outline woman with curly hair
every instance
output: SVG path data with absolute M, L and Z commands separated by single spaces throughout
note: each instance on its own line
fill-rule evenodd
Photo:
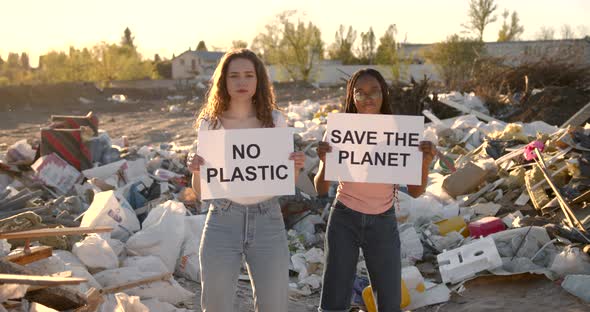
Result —
M 211 201 L 200 245 L 201 285 L 201 307 L 204 312 L 224 312 L 234 311 L 234 301 L 241 264 L 244 256 L 252 285 L 256 311 L 287 311 L 289 258 L 287 237 L 279 203 L 277 197 L 248 197 L 215 199 Z M 226 53 L 215 70 L 207 101 L 197 119 L 198 132 L 220 129 L 236 129 L 286 127 L 286 122 L 282 114 L 278 111 L 272 87 L 265 67 L 260 59 L 249 49 L 237 49 Z M 186 163 L 193 174 L 192 181 L 193 189 L 200 195 L 200 167 L 204 162 L 203 158 L 196 154 L 191 154 Z M 304 167 L 305 155 L 301 152 L 292 152 L 289 157 L 295 164 L 295 180 L 297 180 L 300 169 Z

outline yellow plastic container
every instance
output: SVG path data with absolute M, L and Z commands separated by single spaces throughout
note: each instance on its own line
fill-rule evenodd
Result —
M 425 290 L 424 281 L 422 276 L 416 267 L 407 267 L 402 269 L 401 292 L 401 297 L 400 308 L 404 308 L 410 305 L 411 301 L 410 291 L 409 290 L 405 280 L 407 279 L 409 284 L 413 291 L 420 292 L 424 292 Z M 376 308 L 371 284 L 364 289 L 362 293 L 362 297 L 366 307 L 367 312 L 375 312 L 378 310 Z
M 369 285 L 363 290 L 362 295 L 363 301 L 364 301 L 367 312 L 376 312 L 377 310 L 375 305 L 375 301 L 373 295 L 372 287 Z M 408 306 L 411 302 L 410 294 L 406 286 L 404 281 L 402 279 L 402 294 L 401 299 L 400 308 L 404 308 Z
M 458 232 L 465 237 L 469 237 L 469 231 L 467 225 L 462 216 L 457 216 L 434 223 L 438 226 L 440 235 L 444 236 L 450 232 L 454 231 Z

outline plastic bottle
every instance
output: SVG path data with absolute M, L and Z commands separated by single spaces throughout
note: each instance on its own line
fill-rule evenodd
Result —
M 411 292 L 420 292 L 420 293 L 425 291 L 424 281 L 423 277 L 419 271 L 416 266 L 410 266 L 402 268 L 401 293 L 401 297 L 400 308 L 404 308 L 410 305 L 411 301 Z M 362 295 L 365 306 L 368 312 L 377 312 L 374 299 L 371 284 L 363 290 Z

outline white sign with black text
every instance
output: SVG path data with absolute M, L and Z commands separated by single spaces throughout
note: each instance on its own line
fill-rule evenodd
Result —
M 418 149 L 424 128 L 424 117 L 420 116 L 331 113 L 328 116 L 327 131 L 325 139 L 332 147 L 332 152 L 326 154 L 326 167 L 325 180 L 336 181 L 383 183 L 417 185 L 421 184 L 422 154 Z
M 294 151 L 293 128 L 258 128 L 254 129 L 240 129 L 199 131 L 197 152 L 206 162 L 200 169 L 201 199 L 229 198 L 261 196 L 294 195 L 295 191 L 294 170 L 294 162 L 288 159 L 290 153 Z

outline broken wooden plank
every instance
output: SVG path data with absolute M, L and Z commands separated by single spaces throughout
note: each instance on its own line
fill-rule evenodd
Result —
M 105 300 L 100 291 L 95 288 L 90 288 L 86 293 L 88 303 L 84 306 L 77 309 L 73 312 L 95 312 Z
M 29 254 L 23 251 L 4 257 L 5 260 L 22 265 L 24 265 L 43 259 L 47 258 L 52 256 L 52 252 L 53 248 L 49 246 L 37 246 L 31 248 Z
M 27 190 L 28 192 L 20 196 L 16 197 L 12 197 L 3 203 L 0 204 L 0 210 L 7 211 L 23 208 L 27 202 L 28 201 L 43 194 L 43 191 L 39 190 L 32 192 L 31 192 Z
M 590 200 L 590 190 L 587 190 L 582 194 L 574 199 L 572 202 L 574 204 L 579 204 L 583 202 L 588 201 Z
M 19 301 L 13 300 L 8 300 L 2 303 L 5 309 L 9 310 L 17 308 L 21 306 L 23 304 Z
M 438 101 L 446 105 L 468 114 L 472 114 L 476 116 L 476 117 L 488 122 L 494 121 L 499 122 L 503 122 L 499 120 L 484 114 L 478 111 L 472 109 L 448 99 L 438 99 Z
M 108 287 L 102 289 L 100 293 L 106 294 L 110 294 L 119 292 L 124 290 L 151 283 L 170 279 L 172 277 L 172 273 L 169 272 L 165 273 L 146 278 L 121 284 Z
M 504 178 L 500 178 L 492 183 L 490 183 L 483 187 L 478 191 L 477 192 L 470 195 L 463 201 L 459 203 L 459 206 L 464 207 L 469 206 L 473 203 L 484 194 L 491 192 L 501 185 L 504 181 L 505 180 Z
M 82 283 L 89 281 L 84 278 L 70 277 L 66 278 L 62 277 L 58 277 L 34 275 L 8 274 L 0 274 L 0 283 L 21 284 L 28 285 L 49 286 L 72 285 L 76 285 Z
M 88 227 L 66 228 L 51 228 L 34 230 L 13 232 L 4 233 L 0 233 L 0 239 L 27 239 L 43 237 L 61 235 L 76 235 L 92 233 L 97 233 L 110 232 L 114 229 L 112 227 L 102 226 L 96 227 Z
M 62 272 L 58 272 L 50 275 L 48 276 L 55 277 L 61 277 L 65 278 L 72 277 L 72 271 L 64 271 Z M 30 292 L 42 289 L 49 287 L 50 286 L 33 285 L 28 288 L 27 292 Z
M 57 287 L 45 288 L 40 290 L 28 292 L 25 296 L 25 299 L 42 304 L 46 306 L 60 311 L 78 308 L 87 304 L 87 298 L 83 293 L 71 289 L 66 286 L 55 286 Z M 0 260 L 0 273 L 12 274 L 35 275 L 31 270 L 20 265 L 1 259 Z
M 573 227 L 577 227 L 583 232 L 585 232 L 585 229 L 581 223 L 573 213 L 571 209 L 562 196 L 559 190 L 556 186 L 548 173 L 547 173 L 545 164 L 542 156 L 538 149 L 535 148 L 535 151 L 537 158 L 535 161 L 543 174 L 549 185 L 554 192 L 566 217 L 570 226 Z
M 590 119 L 590 102 L 587 104 L 560 126 L 560 128 L 565 128 L 569 126 L 575 127 L 579 126 L 587 120 Z

